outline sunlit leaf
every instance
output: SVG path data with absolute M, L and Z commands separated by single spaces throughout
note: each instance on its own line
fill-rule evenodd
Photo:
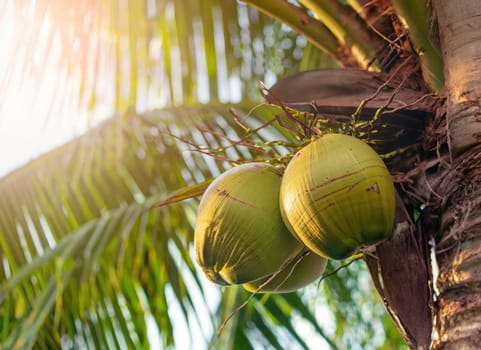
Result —
M 161 200 L 161 201 L 154 206 L 158 207 L 162 207 L 168 205 L 188 199 L 194 198 L 202 195 L 213 180 L 214 179 L 209 179 L 204 182 L 183 188 L 173 192 L 166 197 Z

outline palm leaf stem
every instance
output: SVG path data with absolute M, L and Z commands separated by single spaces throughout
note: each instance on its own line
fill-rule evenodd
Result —
M 334 58 L 345 66 L 359 66 L 359 63 L 349 48 L 339 42 L 334 34 L 321 22 L 309 15 L 307 11 L 294 5 L 284 0 L 242 0 L 246 3 L 256 8 L 262 12 L 282 22 L 303 36 L 324 52 Z

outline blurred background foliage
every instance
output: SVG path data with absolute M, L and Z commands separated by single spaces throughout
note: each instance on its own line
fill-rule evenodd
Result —
M 296 71 L 337 65 L 333 59 L 285 25 L 262 14 L 253 7 L 231 0 L 141 0 L 29 1 L 7 1 L 0 5 L 2 33 L 2 73 L 0 80 L 1 128 L 13 127 L 5 132 L 5 140 L 16 126 L 22 131 L 21 140 L 36 131 L 47 144 L 64 143 L 47 152 L 33 143 L 35 158 L 18 161 L 25 164 L 7 172 L 0 180 L 0 349 L 154 348 L 179 349 L 195 348 L 244 349 L 399 349 L 403 343 L 371 285 L 364 263 L 357 261 L 295 294 L 254 296 L 245 307 L 232 314 L 251 295 L 238 287 L 222 288 L 209 284 L 194 263 L 192 248 L 193 227 L 198 198 L 160 208 L 154 206 L 175 190 L 207 181 L 233 165 L 251 159 L 267 159 L 290 152 L 280 141 L 297 141 L 275 119 L 280 111 L 273 106 L 260 105 L 259 80 L 268 85 Z M 327 275 L 345 262 L 330 262 Z M 230 314 L 231 319 L 217 337 L 216 331 Z M 252 134 L 245 127 L 254 130 L 268 121 L 270 125 Z M 15 153 L 11 145 L 2 152 Z M 25 101 L 15 96 L 22 90 Z

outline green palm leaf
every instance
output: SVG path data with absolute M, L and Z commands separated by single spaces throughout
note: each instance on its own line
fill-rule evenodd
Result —
M 204 155 L 196 157 L 185 153 L 185 144 L 171 137 L 171 120 L 179 120 L 178 125 L 190 123 L 193 127 L 185 127 L 181 136 L 187 140 L 215 135 L 207 132 L 199 133 L 200 125 L 210 125 L 227 107 L 209 108 L 210 119 L 206 113 L 207 107 L 200 106 L 184 109 L 178 108 L 140 116 L 126 116 L 124 120 L 112 119 L 86 135 L 31 163 L 27 173 L 24 168 L 3 178 L 0 188 L 2 198 L 15 198 L 20 208 L 37 208 L 36 212 L 17 211 L 0 229 L 3 237 L 0 254 L 10 276 L 5 275 L 0 294 L 0 299 L 8 312 L 23 314 L 24 310 L 35 310 L 27 317 L 11 322 L 4 338 L 4 347 L 21 348 L 33 343 L 48 347 L 66 337 L 78 340 L 78 324 L 90 325 L 91 332 L 81 341 L 90 342 L 94 330 L 102 336 L 95 340 L 102 346 L 122 349 L 122 344 L 116 342 L 118 332 L 133 327 L 137 331 L 122 335 L 126 343 L 145 347 L 148 343 L 144 314 L 151 314 L 159 328 L 165 345 L 173 344 L 173 321 L 165 307 L 170 304 L 169 297 L 177 301 L 182 316 L 191 323 L 191 315 L 199 315 L 192 294 L 192 286 L 205 299 L 204 286 L 191 258 L 190 247 L 195 207 L 194 203 L 157 209 L 152 208 L 165 194 L 183 184 L 192 184 L 198 179 L 209 178 L 227 166 L 225 161 L 213 161 L 207 166 Z M 35 233 L 37 242 L 24 243 L 23 231 L 16 229 L 18 218 L 38 223 Z M 217 128 L 227 135 L 238 135 L 243 131 L 231 117 L 224 116 L 222 129 Z M 118 302 L 118 298 L 125 300 L 125 304 L 142 311 L 140 320 L 129 310 L 130 326 Z M 254 126 L 263 121 L 252 114 L 245 122 Z M 55 225 L 55 215 L 63 215 L 64 226 Z M 21 188 L 10 184 L 20 177 L 19 172 L 23 175 Z M 228 146 L 225 140 L 214 140 L 218 146 Z M 161 164 L 168 164 L 170 176 L 165 176 L 165 169 Z M 62 186 L 60 178 L 68 178 L 72 181 Z M 62 166 L 53 167 L 52 162 L 59 164 L 59 158 L 64 160 Z M 19 250 L 19 256 L 10 256 L 11 250 Z M 189 289 L 185 281 L 189 274 L 191 282 Z M 119 143 L 119 122 L 123 141 Z M 243 145 L 233 146 L 239 153 Z M 197 327 L 203 324 L 203 320 L 197 319 Z M 196 173 L 184 172 L 194 168 Z M 57 198 L 54 202 L 48 194 Z M 77 165 L 81 160 L 83 167 Z

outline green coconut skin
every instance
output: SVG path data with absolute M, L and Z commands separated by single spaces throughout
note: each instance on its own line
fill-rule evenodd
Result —
M 209 280 L 221 285 L 243 284 L 272 274 L 287 260 L 300 252 L 303 246 L 288 230 L 284 224 L 281 215 L 279 205 L 279 197 L 281 181 L 281 172 L 273 166 L 263 163 L 248 163 L 230 169 L 214 180 L 203 195 L 198 209 L 194 237 L 196 260 Z
M 394 185 L 390 174 L 381 158 L 370 146 L 355 137 L 339 134 L 326 134 L 303 148 L 292 158 L 285 171 L 281 187 L 280 202 L 282 217 L 301 242 L 317 254 L 334 259 L 344 259 L 362 246 L 374 244 L 390 236 L 394 226 L 396 201 Z
M 325 270 L 328 260 L 315 254 L 312 252 L 307 252 L 307 254 L 304 252 L 295 258 L 280 272 L 274 277 L 269 276 L 249 283 L 243 284 L 244 289 L 253 293 L 286 293 L 293 292 L 308 285 L 321 277 Z M 271 278 L 273 279 L 267 283 L 265 282 Z

